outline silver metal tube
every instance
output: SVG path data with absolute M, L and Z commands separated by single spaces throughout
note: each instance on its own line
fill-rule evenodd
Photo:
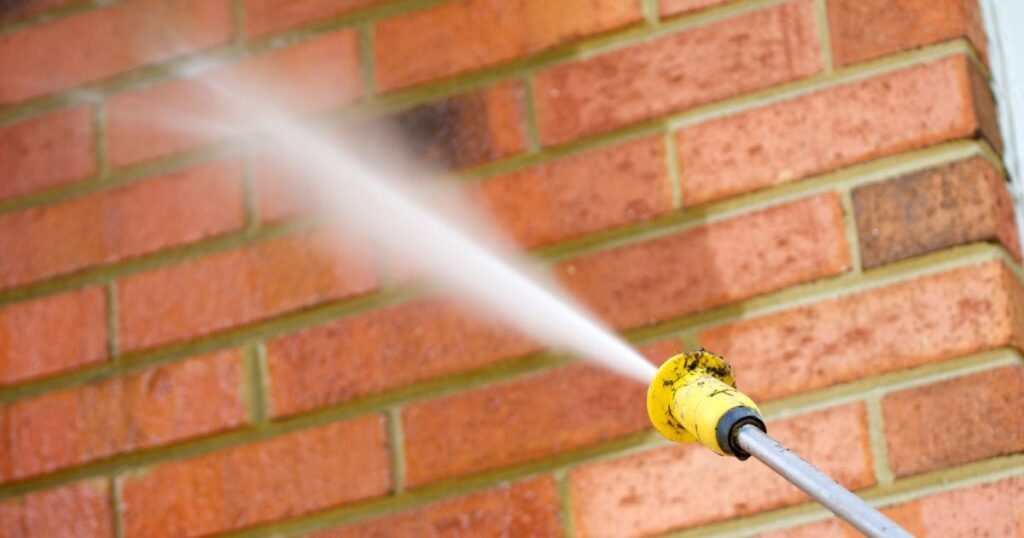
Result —
M 913 536 L 884 515 L 781 444 L 770 437 L 757 427 L 749 424 L 740 427 L 735 439 L 741 448 L 759 460 L 792 483 L 864 534 L 871 537 L 911 537 Z

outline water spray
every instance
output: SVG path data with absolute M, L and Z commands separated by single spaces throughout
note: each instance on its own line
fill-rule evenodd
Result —
M 675 442 L 698 442 L 720 455 L 745 459 L 755 457 L 862 532 L 872 537 L 905 537 L 911 535 L 869 505 L 767 435 L 765 423 L 755 402 L 737 390 L 731 369 L 721 357 L 703 350 L 670 358 L 658 370 L 557 287 L 531 268 L 527 259 L 515 253 L 495 231 L 484 233 L 485 221 L 453 218 L 453 207 L 439 208 L 431 199 L 382 163 L 369 163 L 365 155 L 334 143 L 331 138 L 290 116 L 273 97 L 257 92 L 261 84 L 220 78 L 216 82 L 206 79 L 209 100 L 220 101 L 223 108 L 234 112 L 227 128 L 260 133 L 272 157 L 298 174 L 296 188 L 328 209 L 323 216 L 340 231 L 355 232 L 392 252 L 399 253 L 459 297 L 495 313 L 527 335 L 560 349 L 569 351 L 641 382 L 650 382 L 647 405 L 651 422 L 662 435 Z
M 699 443 L 718 454 L 744 460 L 753 456 L 867 536 L 876 537 L 908 537 L 912 536 L 887 517 L 775 440 L 768 436 L 764 420 L 756 404 L 747 396 L 738 390 L 731 369 L 722 357 L 702 349 L 694 352 L 677 355 L 667 360 L 658 370 L 648 389 L 647 408 L 649 417 L 656 430 L 669 440 L 681 443 Z

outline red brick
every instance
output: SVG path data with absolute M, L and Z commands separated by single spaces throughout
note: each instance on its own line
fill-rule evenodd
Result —
M 0 474 L 5 481 L 18 480 L 137 450 L 192 438 L 238 426 L 247 419 L 241 396 L 242 373 L 239 352 L 231 351 L 204 356 L 91 385 L 47 394 L 5 405 L 2 409 L 3 436 L 6 466 Z
M 32 493 L 16 499 L 11 499 L 0 502 L 0 538 L 62 537 L 71 538 L 110 538 L 114 536 L 110 507 L 110 484 L 104 480 L 93 480 Z
M 420 485 L 456 476 L 498 468 L 538 459 L 643 430 L 649 426 L 645 405 L 646 386 L 593 366 L 576 364 L 551 371 L 409 406 L 401 413 L 405 441 L 407 484 Z
M 0 37 L 0 73 L 10 74 L 0 82 L 0 103 L 10 103 L 90 83 L 152 63 L 164 61 L 189 52 L 227 43 L 234 32 L 228 0 L 136 0 L 73 15 L 50 23 L 32 26 Z
M 618 459 L 589 464 L 570 472 L 570 490 L 576 534 L 580 537 L 623 537 L 646 536 L 775 509 L 805 501 L 808 497 L 756 460 L 744 462 L 718 456 L 699 445 L 674 445 Z M 801 416 L 769 425 L 769 433 L 848 488 L 857 489 L 874 484 L 865 408 L 858 403 Z
M 1019 345 L 1024 334 L 1012 306 L 1024 302 L 1024 292 L 1006 267 L 997 261 L 924 277 L 796 309 L 712 328 L 701 332 L 698 338 L 704 347 L 724 356 L 736 371 L 740 387 L 755 400 L 776 398 L 996 348 Z
M 901 477 L 969 462 L 1024 451 L 1024 405 L 1024 367 L 1015 366 L 996 369 L 890 394 L 883 398 L 882 406 L 889 459 L 894 474 Z
M 658 0 L 659 16 L 663 18 L 689 13 L 729 2 L 730 0 Z
M 121 349 L 131 351 L 201 336 L 319 303 L 366 293 L 377 286 L 376 274 L 364 256 L 352 253 L 339 254 L 335 242 L 326 241 L 326 234 L 306 233 L 268 241 L 251 247 L 222 253 L 126 277 L 118 283 L 120 341 Z
M 989 135 L 988 121 L 971 106 L 976 99 L 979 109 L 990 109 L 992 105 L 989 94 L 972 89 L 973 69 L 964 57 L 957 56 L 851 83 L 706 122 L 680 130 L 677 139 L 681 165 L 683 204 L 689 206 L 730 197 L 866 161 L 984 132 Z
M 275 415 L 285 415 L 352 400 L 356 398 L 518 357 L 537 350 L 537 346 L 504 326 L 451 302 L 433 299 L 415 301 L 362 314 L 272 340 L 268 345 L 268 362 L 271 378 L 272 407 Z
M 545 145 L 557 144 L 687 108 L 803 77 L 821 71 L 822 65 L 812 3 L 808 0 L 799 0 L 689 30 L 594 58 L 550 68 L 535 76 L 534 89 L 539 135 Z
M 564 532 L 559 521 L 559 505 L 554 481 L 550 476 L 514 484 L 503 484 L 495 488 L 479 493 L 431 504 L 421 508 L 315 534 L 311 538 L 360 538 L 365 537 L 410 538 L 456 536 L 546 537 L 562 536 Z
M 187 460 L 160 465 L 143 474 L 126 478 L 123 484 L 121 513 L 125 538 L 142 537 L 152 538 L 214 534 L 288 517 L 293 517 L 382 495 L 391 488 L 384 422 L 381 416 L 373 415 L 288 434 L 270 440 L 234 448 Z
M 4 181 L 0 182 L 0 201 L 69 183 L 89 177 L 97 172 L 91 107 L 83 105 L 54 112 L 0 127 L 0 169 L 4 170 Z
M 413 154 L 447 169 L 464 169 L 521 153 L 527 147 L 524 98 L 525 91 L 523 83 L 516 81 L 499 83 L 483 89 L 464 93 L 435 102 L 421 105 L 396 115 L 393 120 L 411 147 Z
M 659 136 L 589 152 L 503 175 L 473 185 L 471 192 L 479 200 L 490 215 L 524 247 L 536 247 L 597 232 L 627 224 L 642 222 L 672 211 L 672 190 L 667 171 L 663 145 Z
M 0 385 L 7 385 L 79 368 L 105 361 L 107 357 L 106 301 L 102 289 L 98 288 L 83 289 L 6 306 L 0 309 Z
M 623 247 L 585 255 L 560 262 L 555 268 L 558 279 L 588 306 L 616 328 L 627 329 L 662 321 L 845 271 L 850 265 L 848 249 L 845 241 L 842 209 L 837 195 L 828 192 L 730 219 L 696 227 L 674 234 Z
M 884 56 L 892 53 L 950 40 L 960 37 L 967 37 L 982 56 L 986 56 L 986 39 L 982 19 L 977 0 L 828 0 L 827 9 L 834 63 L 839 66 L 848 65 Z
M 354 30 L 347 29 L 316 37 L 283 49 L 262 54 L 242 63 L 203 74 L 200 79 L 179 79 L 115 95 L 110 99 L 108 132 L 110 159 L 113 166 L 120 167 L 198 147 L 237 133 L 245 118 L 236 113 L 233 102 L 216 92 L 210 84 L 229 89 L 256 84 L 282 108 L 297 113 L 318 111 L 347 103 L 359 97 L 362 91 L 357 38 Z
M 247 35 L 256 37 L 274 33 L 350 13 L 363 8 L 385 3 L 389 0 L 291 0 L 284 2 L 277 0 L 245 0 L 245 27 Z
M 391 90 L 507 61 L 581 38 L 615 29 L 640 21 L 642 17 L 639 4 L 631 0 L 570 0 L 554 3 L 544 0 L 458 0 L 404 14 L 379 22 L 374 28 L 375 75 L 377 87 L 383 90 Z
M 168 247 L 183 244 L 241 228 L 243 221 L 241 168 L 238 163 L 218 162 L 69 201 L 0 216 L 0 250 L 6 254 L 0 260 L 0 288 L 14 286 L 95 266 L 115 262 Z
M 994 167 L 982 157 L 945 165 L 888 181 L 865 185 L 854 190 L 853 196 L 861 254 L 862 266 L 868 268 L 965 243 L 980 241 L 1000 242 L 1019 260 L 1021 256 L 1012 203 L 1005 181 Z
M 921 538 L 953 536 L 981 536 L 1024 537 L 1024 505 L 1020 502 L 1024 497 L 1024 480 L 1016 477 L 992 483 L 934 494 L 883 510 L 887 515 L 914 535 Z M 837 520 L 826 521 L 759 535 L 760 538 L 855 538 L 862 535 L 846 524 Z

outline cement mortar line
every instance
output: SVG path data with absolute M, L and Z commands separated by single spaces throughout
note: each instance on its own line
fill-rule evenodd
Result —
M 551 262 L 566 258 L 636 243 L 686 230 L 690 227 L 739 215 L 806 196 L 838 189 L 852 189 L 862 184 L 884 180 L 931 167 L 977 156 L 992 158 L 985 142 L 963 140 L 822 174 L 799 181 L 777 185 L 773 188 L 687 211 L 671 213 L 667 216 L 640 224 L 623 226 L 576 240 L 567 240 L 552 247 L 543 247 L 533 252 L 538 256 Z M 38 297 L 137 273 L 203 256 L 253 245 L 263 241 L 307 230 L 311 223 L 300 219 L 271 225 L 266 231 L 253 231 L 251 225 L 245 230 L 104 265 L 97 265 L 67 276 L 59 276 L 18 287 L 0 291 L 0 305 Z
M 109 502 L 110 504 L 110 514 L 114 538 L 123 538 L 124 534 L 123 527 L 123 519 L 121 516 L 121 508 L 123 505 L 121 485 L 121 480 L 116 476 L 111 478 L 109 482 L 110 492 Z
M 799 393 L 768 401 L 761 405 L 767 418 L 771 420 L 786 419 L 825 409 L 875 398 L 883 398 L 889 394 L 1008 366 L 1022 365 L 1021 352 L 1013 348 L 1003 347 L 969 354 L 954 358 L 885 373 L 877 373 L 865 378 Z
M 137 474 L 154 465 L 191 458 L 205 454 L 275 437 L 295 431 L 374 413 L 383 414 L 387 408 L 350 410 L 343 414 L 333 414 L 311 420 L 306 417 L 271 424 L 261 428 L 247 428 L 223 433 L 215 437 L 137 452 L 19 483 L 0 486 L 0 499 L 20 495 L 85 479 Z M 455 478 L 450 481 L 419 487 L 402 494 L 417 497 L 438 488 L 447 493 L 451 484 L 483 484 L 480 488 L 493 486 L 504 481 L 525 479 L 535 475 L 570 469 L 582 464 L 622 457 L 629 454 L 669 445 L 661 437 L 649 430 L 610 441 L 555 454 L 550 458 L 517 464 L 498 469 Z M 1006 358 L 992 352 L 953 360 L 944 366 L 946 378 L 1003 366 Z M 861 392 L 860 398 L 866 397 L 874 390 L 886 390 L 908 386 L 905 377 L 912 377 L 924 367 L 887 375 L 874 378 L 873 387 Z M 781 415 L 773 410 L 772 401 L 765 405 L 766 417 L 770 420 L 789 417 L 848 403 L 852 400 L 848 394 L 837 398 L 803 406 L 800 410 Z M 934 375 L 912 383 L 909 387 L 932 382 L 937 379 Z M 340 509 L 345 513 L 363 511 L 361 502 L 355 509 L 349 506 Z M 823 393 L 842 388 L 842 385 L 817 392 Z M 388 497 L 367 503 L 387 502 Z M 1019 355 L 1012 351 L 1014 360 L 1019 363 Z M 460 486 L 453 489 L 466 493 Z M 401 403 L 391 403 L 392 407 Z
M 132 257 L 115 263 L 91 266 L 77 271 L 40 280 L 0 291 L 0 307 L 84 287 L 106 283 L 132 275 L 197 259 L 257 245 L 277 239 L 296 236 L 313 230 L 315 224 L 308 220 L 296 220 L 273 225 L 256 231 L 247 230 L 244 226 L 234 231 L 191 243 L 171 247 L 148 254 Z
M 637 344 L 653 342 L 672 336 L 693 335 L 708 327 L 755 317 L 873 289 L 894 283 L 958 268 L 998 260 L 1020 270 L 1003 248 L 984 243 L 956 247 L 880 267 L 863 274 L 848 274 L 790 287 L 737 302 L 686 315 L 654 325 L 624 332 L 623 337 Z M 345 301 L 339 301 L 277 316 L 216 334 L 152 349 L 129 353 L 117 361 L 110 361 L 71 372 L 11 386 L 0 391 L 0 403 L 22 400 L 48 392 L 71 388 L 143 370 L 203 353 L 227 349 L 353 316 L 365 312 L 398 304 L 429 295 L 431 290 L 420 286 L 388 290 Z
M 639 441 L 616 451 L 601 451 L 593 455 L 548 468 L 524 464 L 525 474 L 517 477 L 505 476 L 492 480 L 489 484 L 464 490 L 460 487 L 464 479 L 460 478 L 449 482 L 441 482 L 439 486 L 456 484 L 440 498 L 429 498 L 410 506 L 350 511 L 345 509 L 324 512 L 302 519 L 283 522 L 281 526 L 269 525 L 283 536 L 291 536 L 388 515 L 400 510 L 415 509 L 431 503 L 455 498 L 485 490 L 507 481 L 521 481 L 540 475 L 568 476 L 572 469 L 586 464 L 616 459 L 672 445 L 651 432 L 636 435 Z M 985 480 L 991 481 L 1024 473 L 1024 457 L 1010 458 L 992 458 L 908 477 L 888 485 L 875 485 L 857 492 L 877 505 L 884 506 L 913 499 L 938 491 L 942 491 Z M 723 524 L 719 523 L 667 534 L 666 536 L 703 536 L 705 532 L 716 532 L 715 528 Z M 795 509 L 799 512 L 812 512 L 817 508 L 813 503 L 748 517 L 777 517 L 777 513 L 787 513 Z M 255 536 L 268 530 L 266 526 L 241 530 L 228 536 Z M 745 516 L 741 527 L 749 529 Z M 822 515 L 828 514 L 819 510 Z
M 267 406 L 269 395 L 266 390 L 268 380 L 265 376 L 265 369 L 263 365 L 265 361 L 265 345 L 261 342 L 252 342 L 241 347 L 241 362 L 242 390 L 241 399 L 248 415 L 250 423 L 259 425 L 267 423 L 269 414 Z
M 888 449 L 885 436 L 884 419 L 881 402 L 883 394 L 877 393 L 869 396 L 865 399 L 868 422 L 868 427 L 874 474 L 876 482 L 883 485 L 890 484 L 895 480 L 888 455 Z
M 556 482 L 558 504 L 559 504 L 558 518 L 562 526 L 564 538 L 575 538 L 576 535 L 574 513 L 572 503 L 571 485 L 569 479 L 569 473 L 564 469 L 552 473 Z
M 20 401 L 56 391 L 69 389 L 141 371 L 185 359 L 198 354 L 245 346 L 249 343 L 342 319 L 367 311 L 402 303 L 422 296 L 423 290 L 369 297 L 349 303 L 331 304 L 176 345 L 130 354 L 116 362 L 111 361 L 89 368 L 9 387 L 0 392 L 0 404 Z M 624 337 L 637 345 L 690 335 L 692 339 L 702 329 L 851 294 L 927 275 L 995 260 L 1006 262 L 1009 257 L 1002 249 L 984 243 L 942 252 L 900 264 L 886 271 L 879 270 L 844 280 L 832 279 L 832 286 L 814 290 L 802 289 L 795 291 L 789 288 L 767 295 L 693 314 L 656 326 L 626 333 Z M 398 388 L 368 399 L 401 400 L 405 394 L 423 394 L 427 397 L 435 397 L 493 381 L 510 372 L 527 375 L 566 364 L 565 358 L 544 351 L 436 379 Z M 353 403 L 360 408 L 360 400 Z
M 658 0 L 638 0 L 640 8 L 645 24 L 652 27 L 657 27 L 661 22 L 660 11 L 658 3 Z
M 853 66 L 834 73 L 815 76 L 681 111 L 648 121 L 631 124 L 609 132 L 596 134 L 563 144 L 521 154 L 454 174 L 467 181 L 475 181 L 585 152 L 602 148 L 664 131 L 666 125 L 676 124 L 668 129 L 671 133 L 688 124 L 703 121 L 789 99 L 793 97 L 946 57 L 970 52 L 970 47 L 961 39 Z M 98 175 L 62 186 L 0 202 L 0 214 L 17 211 L 85 195 L 220 158 L 241 155 L 249 144 L 244 138 L 214 142 L 195 149 L 114 170 L 104 170 Z M 363 101 L 348 106 L 339 111 L 314 114 L 308 117 L 312 123 L 344 121 L 347 113 L 358 117 L 371 117 L 387 115 L 397 111 L 388 109 L 373 111 L 373 103 Z M 534 121 L 532 110 L 528 110 L 527 125 Z M 428 101 L 413 101 L 409 106 Z
M 993 483 L 1010 478 L 1024 477 L 1024 458 L 1020 454 L 1006 457 L 998 457 L 930 472 L 902 479 L 896 484 L 893 492 L 879 494 L 871 499 L 871 504 L 884 508 L 923 498 L 933 494 Z M 803 525 L 826 521 L 836 517 L 822 507 L 809 503 L 773 511 L 741 517 L 727 522 L 661 535 L 665 538 L 684 538 L 707 537 L 733 538 L 748 537 L 753 534 L 790 529 Z
M 981 140 L 961 139 L 810 176 L 804 179 L 782 183 L 726 199 L 671 212 L 647 222 L 619 227 L 579 238 L 566 240 L 549 247 L 542 247 L 536 251 L 542 258 L 555 262 L 678 233 L 689 229 L 722 221 L 822 193 L 854 189 L 861 186 L 894 179 L 913 173 L 978 156 L 984 156 Z
M 856 214 L 851 188 L 847 187 L 839 190 L 840 203 L 842 207 L 845 237 L 847 244 L 851 267 L 851 272 L 858 273 L 863 272 L 864 269 L 861 257 L 861 246 L 859 238 L 859 233 L 857 229 Z
M 276 50 L 329 33 L 379 21 L 393 16 L 443 3 L 447 0 L 410 0 L 397 4 L 388 4 L 280 33 L 241 42 L 233 41 L 134 69 L 70 89 L 0 106 L 0 125 L 17 118 L 79 103 L 85 98 L 93 98 L 136 89 L 178 78 L 182 68 L 199 61 L 211 68 L 230 65 L 263 53 Z M 642 20 L 614 30 L 589 36 L 574 42 L 564 43 L 500 63 L 387 92 L 389 99 L 401 102 L 414 94 L 432 95 L 436 98 L 487 85 L 531 68 L 544 68 L 600 54 L 679 31 L 698 27 L 785 3 L 793 0 L 742 0 L 674 19 L 669 23 L 655 27 L 644 24 Z M 0 30 L 0 38 L 6 33 Z
M 569 239 L 552 246 L 535 249 L 531 253 L 549 264 L 569 258 L 637 243 L 680 232 L 690 228 L 723 220 L 811 195 L 838 189 L 850 189 L 861 185 L 890 179 L 920 170 L 985 154 L 983 142 L 964 140 L 939 145 L 870 162 L 775 186 L 704 206 L 676 211 L 644 223 L 622 226 L 575 239 Z M 258 196 L 243 192 L 246 202 L 248 224 L 242 229 L 192 243 L 173 247 L 108 264 L 88 267 L 67 275 L 60 275 L 0 291 L 0 306 L 69 290 L 107 280 L 180 263 L 193 259 L 258 244 L 265 241 L 309 230 L 315 223 L 310 219 L 300 219 L 264 226 L 253 212 L 258 212 Z
M 776 291 L 682 316 L 640 328 L 624 331 L 625 336 L 632 341 L 653 340 L 660 334 L 672 334 L 682 331 L 698 332 L 711 327 L 751 319 L 882 288 L 889 285 L 953 270 L 995 261 L 1002 262 L 1014 270 L 1017 262 L 1001 246 L 983 242 L 966 244 L 900 261 L 858 274 L 849 272 L 791 286 Z
M 825 71 L 830 72 L 835 70 L 831 40 L 831 31 L 827 14 L 827 0 L 813 0 L 815 15 L 815 21 L 819 36 L 819 41 L 822 53 L 822 57 Z
M 397 406 L 386 407 L 385 414 L 387 425 L 387 437 L 389 456 L 389 469 L 391 477 L 393 493 L 400 493 L 406 489 L 405 480 L 406 461 L 404 435 L 401 418 L 401 409 Z

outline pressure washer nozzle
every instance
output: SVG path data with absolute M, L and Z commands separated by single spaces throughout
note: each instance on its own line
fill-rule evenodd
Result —
M 744 461 L 750 455 L 740 447 L 736 437 L 741 427 L 750 424 L 766 432 L 763 418 L 755 403 L 748 397 L 737 390 L 731 369 L 721 356 L 703 350 L 677 355 L 667 360 L 659 369 L 648 390 L 647 406 L 649 418 L 657 430 L 668 439 L 677 442 L 699 442 L 720 455 L 734 456 Z

